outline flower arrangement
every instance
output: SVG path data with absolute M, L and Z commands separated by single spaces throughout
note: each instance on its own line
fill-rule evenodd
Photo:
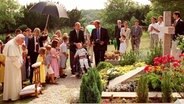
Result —
M 168 96 L 172 96 L 167 94 L 169 93 L 170 95 L 171 93 L 173 90 L 177 92 L 179 91 L 183 91 L 184 89 L 184 75 L 183 77 L 184 71 L 184 54 L 182 54 L 178 57 L 180 57 L 180 60 L 176 60 L 173 56 L 168 55 L 157 57 L 154 58 L 153 63 L 155 64 L 151 65 L 147 65 L 144 69 L 145 73 L 147 73 L 148 77 L 148 82 L 149 90 L 152 91 L 162 91 L 162 95 L 166 97 L 163 97 L 163 101 L 165 102 L 169 102 L 167 95 Z

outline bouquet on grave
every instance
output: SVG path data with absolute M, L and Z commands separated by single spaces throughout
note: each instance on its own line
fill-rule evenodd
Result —
M 177 47 L 178 48 L 183 51 L 184 51 L 184 36 L 183 35 L 179 35 L 181 36 L 177 37 L 178 42 Z

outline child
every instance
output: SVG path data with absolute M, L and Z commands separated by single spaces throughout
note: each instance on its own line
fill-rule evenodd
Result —
M 125 53 L 126 51 L 127 46 L 126 45 L 126 36 L 125 35 L 121 35 L 121 38 L 118 40 L 120 40 L 120 44 L 119 51 L 121 55 Z
M 68 75 L 65 74 L 63 70 L 66 69 L 66 62 L 68 58 L 67 47 L 68 39 L 67 35 L 64 35 L 63 37 L 63 41 L 61 45 L 60 46 L 60 77 L 62 78 L 64 78 Z
M 4 45 L 2 41 L 0 39 L 0 51 L 1 49 L 0 54 L 0 82 L 2 85 L 3 88 L 4 79 L 4 75 L 5 65 L 5 57 L 2 53 L 2 52 Z M 2 90 L 3 90 L 3 89 L 2 88 Z
M 50 80 L 48 81 L 52 84 L 57 84 L 57 83 L 54 77 L 55 77 L 54 72 L 51 66 L 51 52 L 50 54 L 51 47 L 52 46 L 48 45 L 46 47 L 46 64 L 47 70 L 48 78 L 52 80 L 50 82 Z
M 80 68 L 81 68 L 83 74 L 84 72 L 84 66 L 87 70 L 89 67 L 89 62 L 88 64 L 87 54 L 88 54 L 86 50 L 86 49 L 83 48 L 81 43 L 77 43 L 77 50 L 74 57 L 75 58 L 79 57 Z
M 52 46 L 50 47 L 52 47 L 50 51 L 51 55 L 51 66 L 54 72 L 56 78 L 59 78 L 59 61 L 58 63 L 59 59 L 59 52 L 57 52 L 56 47 L 57 49 L 58 41 L 53 40 L 55 41 L 52 42 Z
M 45 84 L 46 76 L 46 69 L 45 64 L 46 64 L 45 60 L 46 54 L 46 50 L 43 46 L 42 48 L 40 48 L 38 57 L 37 58 L 37 62 L 41 62 L 42 64 L 40 66 L 40 82 L 43 84 Z M 33 78 L 34 78 L 34 77 L 33 76 Z

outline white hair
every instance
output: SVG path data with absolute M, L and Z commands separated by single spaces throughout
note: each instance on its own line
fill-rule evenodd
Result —
M 16 40 L 23 39 L 24 41 L 25 36 L 22 34 L 18 34 L 15 38 Z

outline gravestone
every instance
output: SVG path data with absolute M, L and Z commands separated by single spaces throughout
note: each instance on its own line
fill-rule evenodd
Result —
M 116 79 L 114 79 L 110 81 L 109 82 L 108 88 L 111 89 L 115 87 L 117 85 L 130 79 L 133 78 L 138 75 L 142 73 L 143 73 L 145 66 L 143 67 L 139 67 L 135 69 L 130 71 L 127 73 L 125 73 L 125 74 L 115 78 Z
M 184 104 L 184 99 L 179 99 L 175 101 L 174 104 Z
M 171 44 L 172 38 L 172 34 L 174 34 L 175 30 L 176 29 L 172 26 L 171 25 L 171 19 L 172 15 L 171 11 L 164 11 L 163 15 L 163 19 L 164 25 L 163 30 L 162 30 L 164 34 L 163 47 L 163 55 L 169 55 L 171 51 Z

